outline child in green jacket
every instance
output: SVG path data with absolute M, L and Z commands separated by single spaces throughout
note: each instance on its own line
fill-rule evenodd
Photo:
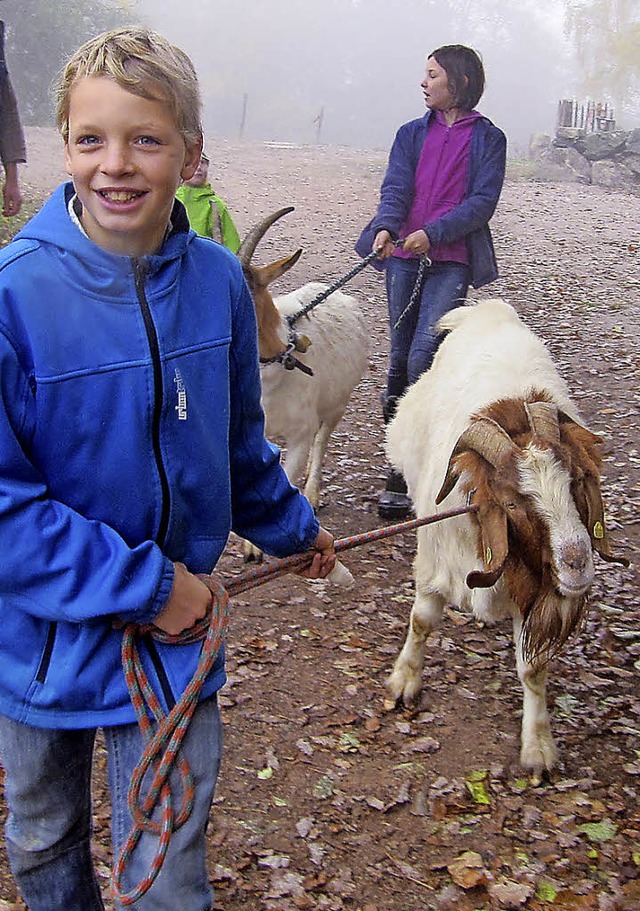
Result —
M 236 254 L 240 246 L 240 237 L 224 200 L 214 192 L 208 180 L 209 157 L 203 152 L 197 169 L 192 178 L 184 181 L 177 191 L 176 195 L 179 201 L 185 206 L 191 227 L 201 236 L 209 237 L 221 243 Z

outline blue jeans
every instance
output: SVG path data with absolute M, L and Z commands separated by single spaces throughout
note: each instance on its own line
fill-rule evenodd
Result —
M 419 264 L 419 260 L 408 260 L 398 257 L 390 257 L 386 264 L 386 281 L 390 328 L 390 352 L 387 382 L 387 398 L 398 397 L 430 367 L 442 336 L 435 331 L 436 322 L 447 312 L 464 303 L 468 290 L 470 278 L 468 265 L 451 262 L 435 262 L 427 269 L 418 300 L 407 310 L 413 292 Z
M 49 730 L 24 725 L 0 716 L 0 758 L 5 771 L 5 799 L 9 809 L 5 830 L 10 865 L 21 895 L 31 911 L 105 911 L 90 853 L 91 821 L 91 765 L 96 730 Z M 161 872 L 148 892 L 133 907 L 138 911 L 209 911 L 213 906 L 213 895 L 206 872 L 205 835 L 220 763 L 222 740 L 221 723 L 215 696 L 198 705 L 183 744 L 183 753 L 191 766 L 196 788 L 196 802 L 188 822 L 171 836 L 171 844 Z M 112 838 L 115 853 L 126 839 L 132 824 L 127 805 L 127 792 L 132 773 L 144 750 L 143 740 L 137 724 L 104 728 L 112 805 Z M 133 889 L 147 875 L 158 840 L 152 835 L 143 834 L 123 877 L 125 890 Z

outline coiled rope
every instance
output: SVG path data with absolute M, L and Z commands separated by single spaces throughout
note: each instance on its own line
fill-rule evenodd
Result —
M 315 550 L 278 560 L 274 560 L 238 575 L 224 585 L 213 576 L 199 575 L 211 592 L 210 610 L 204 619 L 177 636 L 168 635 L 153 625 L 126 624 L 123 630 L 122 660 L 125 677 L 138 722 L 145 741 L 144 752 L 133 774 L 128 794 L 128 805 L 132 818 L 132 828 L 114 863 L 111 879 L 111 889 L 115 898 L 124 906 L 132 905 L 148 891 L 162 869 L 172 834 L 188 821 L 194 804 L 195 790 L 190 768 L 180 749 L 199 699 L 200 693 L 225 637 L 228 621 L 229 598 L 287 573 L 305 568 L 312 562 Z M 150 635 L 157 641 L 174 644 L 203 643 L 196 671 L 178 702 L 166 715 L 151 686 L 140 659 L 138 640 L 145 635 Z M 469 504 L 452 510 L 383 527 L 335 541 L 336 553 L 389 537 L 449 518 L 477 511 L 477 506 Z M 148 873 L 138 885 L 126 892 L 122 890 L 122 878 L 128 863 L 144 831 L 158 836 L 158 845 Z M 176 811 L 169 778 L 174 767 L 180 772 L 181 802 Z M 152 779 L 146 794 L 142 795 L 143 780 L 152 771 Z M 160 820 L 152 818 L 156 809 L 160 809 Z

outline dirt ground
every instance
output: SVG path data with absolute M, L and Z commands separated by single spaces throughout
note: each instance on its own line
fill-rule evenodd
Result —
M 227 911 L 289 911 L 293 909 L 400 911 L 547 908 L 629 911 L 640 908 L 640 609 L 636 595 L 640 576 L 640 341 L 640 197 L 584 186 L 536 183 L 509 178 L 492 225 L 503 277 L 477 296 L 505 296 L 548 344 L 587 421 L 605 440 L 604 490 L 609 523 L 617 550 L 634 561 L 628 570 L 599 561 L 587 624 L 553 664 L 548 696 L 561 760 L 552 781 L 534 788 L 517 766 L 520 695 L 508 625 L 489 628 L 454 610 L 429 645 L 422 704 L 414 711 L 383 711 L 384 680 L 402 643 L 412 599 L 413 533 L 346 553 L 344 559 L 358 581 L 350 591 L 287 576 L 233 599 L 228 642 L 230 680 L 221 697 L 226 739 L 224 762 L 211 821 L 209 855 L 218 908 Z M 237 144 L 208 141 L 215 187 L 227 200 L 242 233 L 260 217 L 286 204 L 296 207 L 258 248 L 265 262 L 303 247 L 303 258 L 276 290 L 287 290 L 307 280 L 335 280 L 356 263 L 353 240 L 374 209 L 386 159 L 384 152 L 277 144 Z M 385 473 L 378 397 L 384 383 L 387 356 L 384 290 L 378 274 L 369 269 L 349 285 L 367 313 L 371 331 L 370 365 L 331 444 L 325 468 L 320 521 L 340 538 L 380 526 L 375 501 Z M 42 193 L 65 177 L 58 141 L 49 130 L 30 130 L 25 183 Z M 106 889 L 110 858 L 102 751 L 97 752 L 94 853 Z M 0 909 L 19 908 L 3 854 L 0 858 Z M 237 542 L 231 542 L 221 566 L 229 575 L 243 570 Z

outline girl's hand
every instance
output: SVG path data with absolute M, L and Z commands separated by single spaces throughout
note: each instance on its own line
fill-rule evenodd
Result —
M 372 250 L 379 250 L 379 259 L 385 259 L 391 256 L 394 252 L 395 246 L 390 234 L 387 230 L 382 230 L 377 233 L 373 243 Z
M 429 238 L 425 231 L 421 229 L 413 232 L 406 237 L 403 244 L 402 249 L 407 252 L 417 255 L 428 255 L 431 245 Z

